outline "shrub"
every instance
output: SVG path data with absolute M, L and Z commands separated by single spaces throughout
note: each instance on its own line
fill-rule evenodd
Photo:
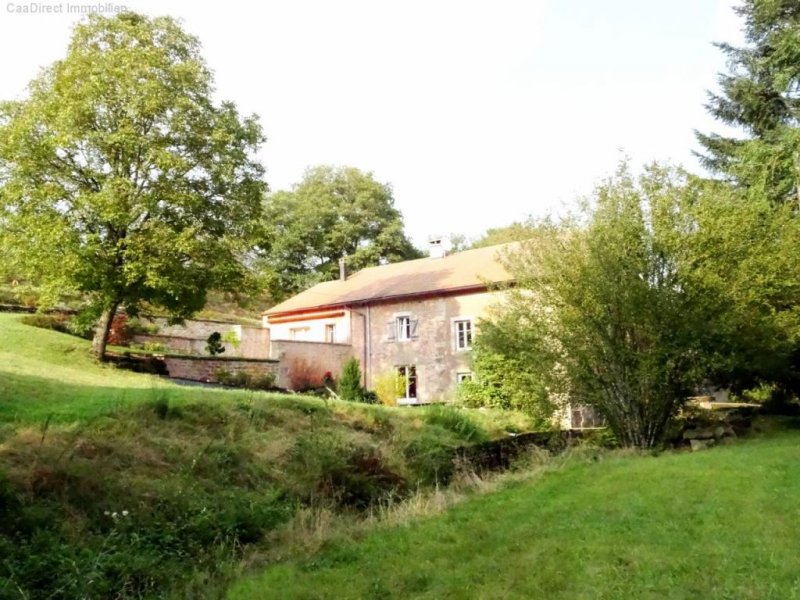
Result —
M 206 346 L 206 350 L 210 356 L 215 356 L 221 354 L 225 352 L 224 346 L 222 342 L 222 335 L 218 332 L 214 332 L 208 336 Z
M 480 338 L 476 342 L 473 352 L 474 380 L 463 381 L 458 386 L 457 397 L 464 406 L 472 408 L 496 408 L 506 410 L 517 410 L 535 418 L 540 426 L 546 426 L 554 409 L 546 399 L 546 393 L 539 379 L 531 374 L 519 361 L 519 356 L 505 356 L 484 347 Z
M 238 350 L 240 346 L 241 341 L 236 331 L 234 330 L 229 330 L 221 338 L 224 343 L 230 344 L 233 348 Z
M 325 373 L 318 367 L 306 360 L 301 358 L 294 358 L 289 363 L 288 368 L 289 388 L 295 391 L 302 392 L 322 388 L 325 377 Z
M 108 335 L 108 344 L 112 345 L 123 346 L 127 345 L 130 341 L 132 333 L 128 325 L 128 319 L 127 315 L 120 313 L 121 314 L 116 314 L 112 320 Z
M 380 403 L 386 406 L 395 406 L 397 403 L 397 399 L 403 396 L 405 392 L 405 382 L 403 377 L 395 371 L 388 371 L 376 377 L 374 385 L 374 391 Z
M 275 384 L 276 378 L 274 373 L 265 373 L 264 374 L 253 377 L 251 383 L 251 389 L 267 391 L 275 389 Z
M 363 402 L 365 395 L 365 391 L 361 384 L 361 371 L 359 361 L 352 356 L 345 364 L 343 368 L 338 387 L 339 396 L 344 400 L 350 401 Z

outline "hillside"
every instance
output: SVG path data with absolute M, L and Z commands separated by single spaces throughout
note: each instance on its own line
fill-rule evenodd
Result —
M 280 565 L 236 585 L 229 594 L 230 600 L 248 600 L 279 597 L 283 599 L 446 598 L 562 599 L 683 598 L 787 599 L 800 597 L 797 556 L 800 534 L 796 524 L 800 518 L 800 433 L 793 431 L 764 439 L 750 440 L 700 453 L 674 453 L 657 456 L 618 455 L 604 458 L 574 459 L 535 480 L 486 495 L 474 497 L 442 515 L 409 526 L 385 528 L 356 543 L 340 543 L 309 559 Z
M 88 341 L 23 325 L 18 315 L 0 314 L 0 513 L 0 598 L 161 597 L 171 594 L 212 597 L 249 549 L 262 543 L 265 535 L 305 506 L 326 506 L 338 512 L 358 512 L 389 496 L 400 497 L 445 482 L 451 477 L 453 449 L 496 434 L 462 412 L 437 408 L 422 410 L 389 409 L 296 396 L 178 386 L 162 379 L 99 365 L 90 357 Z
M 666 453 L 659 456 L 582 451 L 526 467 L 492 492 L 470 496 L 448 510 L 417 510 L 413 502 L 450 480 L 454 448 L 525 426 L 523 419 L 444 409 L 387 409 L 304 397 L 179 386 L 168 381 L 96 364 L 85 340 L 23 325 L 18 315 L 0 314 L 0 577 L 0 598 L 92 598 L 229 597 L 235 600 L 279 598 L 775 598 L 800 598 L 795 558 L 800 536 L 793 524 L 800 518 L 800 433 L 791 429 L 699 453 Z M 383 514 L 377 503 L 410 497 L 402 518 L 362 526 L 364 514 Z M 242 565 L 265 564 L 272 564 L 242 578 Z

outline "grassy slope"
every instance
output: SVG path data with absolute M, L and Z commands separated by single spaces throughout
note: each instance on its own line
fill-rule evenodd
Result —
M 240 582 L 229 594 L 233 600 L 280 597 L 285 599 L 450 598 L 751 598 L 800 599 L 798 562 L 800 507 L 800 435 L 790 432 L 768 439 L 753 440 L 700 453 L 669 454 L 658 457 L 613 457 L 597 463 L 574 464 L 549 473 L 535 483 L 518 485 L 490 495 L 475 497 L 441 516 L 407 527 L 380 530 L 359 543 L 339 545 L 307 561 L 274 566 L 260 576 Z
M 443 481 L 452 467 L 452 449 L 487 435 L 480 427 L 457 411 L 389 409 L 296 396 L 182 387 L 160 378 L 127 372 L 95 363 L 86 340 L 21 324 L 19 315 L 0 314 L 0 515 L 0 597 L 46 598 L 154 597 L 177 590 L 178 595 L 207 596 L 235 566 L 244 548 L 262 543 L 264 534 L 288 519 L 301 505 L 318 504 L 357 508 L 389 494 L 402 494 Z

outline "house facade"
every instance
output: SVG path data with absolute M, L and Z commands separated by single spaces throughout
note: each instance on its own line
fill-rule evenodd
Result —
M 362 366 L 365 387 L 371 389 L 377 377 L 390 373 L 401 374 L 406 382 L 404 394 L 398 400 L 398 404 L 422 404 L 449 399 L 461 381 L 472 377 L 470 354 L 479 319 L 501 298 L 503 292 L 497 288 L 513 281 L 499 260 L 509 245 L 494 246 L 445 255 L 435 242 L 428 258 L 368 268 L 348 276 L 343 268 L 340 279 L 319 284 L 272 308 L 263 315 L 263 324 L 269 331 L 273 354 L 285 367 L 287 381 L 292 379 L 291 369 L 310 357 L 323 369 L 338 374 L 345 355 L 358 358 Z

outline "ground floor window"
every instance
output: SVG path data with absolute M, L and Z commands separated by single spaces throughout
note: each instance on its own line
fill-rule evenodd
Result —
M 457 383 L 461 383 L 467 381 L 473 381 L 473 373 L 465 371 L 463 372 L 457 372 L 456 377 Z
M 400 398 L 405 399 L 417 399 L 417 374 L 415 365 L 405 365 L 397 367 L 397 372 L 400 378 L 402 378 L 405 395 Z
M 325 341 L 328 343 L 336 343 L 336 324 L 326 324 L 325 329 Z

